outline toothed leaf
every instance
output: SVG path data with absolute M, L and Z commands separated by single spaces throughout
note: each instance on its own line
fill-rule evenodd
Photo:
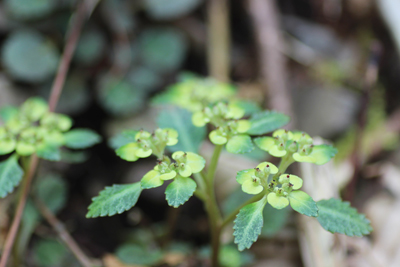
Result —
M 263 210 L 267 202 L 267 198 L 265 197 L 257 202 L 247 205 L 241 209 L 234 222 L 234 237 L 235 235 L 234 243 L 238 245 L 239 251 L 250 248 L 253 243 L 257 240 L 259 235 L 261 234 L 261 230 L 263 225 Z
M 318 201 L 317 203 L 319 210 L 319 215 L 317 218 L 322 227 L 326 230 L 333 233 L 339 233 L 344 234 L 348 236 L 361 236 L 369 234 L 372 230 L 372 227 L 370 225 L 370 221 L 366 218 L 364 214 L 358 213 L 356 209 L 350 206 L 350 202 L 344 202 L 338 199 L 330 198 L 332 199 Z
M 18 164 L 18 156 L 16 155 L 12 155 L 14 156 L 11 156 L 6 160 L 0 163 L 0 198 L 4 198 L 7 194 L 11 193 L 14 189 L 20 182 L 24 173 L 22 169 Z
M 318 215 L 318 208 L 316 204 L 312 198 L 306 193 L 302 191 L 292 191 L 288 196 L 289 201 L 292 208 L 296 211 L 304 215 L 313 217 L 317 217 Z
M 92 198 L 92 204 L 88 207 L 89 211 L 86 216 L 88 218 L 111 216 L 116 214 L 120 214 L 132 208 L 136 203 L 139 197 L 142 190 L 140 182 L 131 184 L 121 185 L 116 184 L 111 187 L 107 187 L 99 193 L 99 196 Z
M 190 178 L 177 176 L 172 183 L 168 185 L 165 192 L 166 196 L 166 200 L 167 200 L 169 205 L 175 207 L 175 208 L 185 203 L 193 194 L 197 187 L 197 186 L 194 180 Z

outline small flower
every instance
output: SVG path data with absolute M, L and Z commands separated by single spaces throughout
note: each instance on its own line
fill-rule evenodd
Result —
M 272 137 L 264 137 L 256 138 L 254 141 L 259 148 L 266 151 L 273 156 L 277 157 L 281 157 L 285 156 L 289 153 L 295 161 L 313 163 L 319 165 L 325 164 L 338 152 L 335 148 L 329 145 L 313 145 L 313 139 L 307 134 L 303 132 L 292 132 L 281 129 L 274 132 Z
M 157 187 L 162 185 L 165 180 L 170 180 L 175 178 L 179 176 L 182 177 L 188 177 L 195 173 L 201 172 L 205 166 L 205 159 L 200 156 L 196 154 L 191 152 L 186 152 L 178 151 L 174 153 L 173 152 L 172 157 L 176 162 L 172 163 L 168 157 L 164 156 L 163 160 L 160 160 L 156 166 L 143 177 L 141 181 L 141 185 L 143 189 L 147 189 Z
M 273 164 L 269 162 L 264 162 L 259 164 L 256 168 L 243 170 L 238 172 L 236 178 L 237 182 L 242 185 L 242 191 L 249 194 L 258 194 L 263 191 L 264 187 L 267 185 L 269 174 L 275 174 L 278 172 L 278 168 Z
M 116 150 L 117 155 L 123 159 L 129 161 L 135 161 L 140 158 L 144 158 L 148 157 L 152 154 L 156 155 L 157 157 L 162 158 L 163 153 L 166 146 L 171 146 L 175 145 L 178 141 L 178 134 L 176 130 L 168 128 L 164 129 L 158 129 L 152 134 L 146 131 L 141 131 L 136 134 L 135 138 L 136 142 L 129 143 L 121 147 Z
M 271 188 L 269 188 L 273 191 L 269 193 L 267 198 L 270 205 L 277 209 L 282 209 L 289 205 L 291 200 L 290 196 L 294 190 L 300 189 L 302 187 L 303 181 L 301 178 L 295 175 L 288 174 L 284 174 L 279 177 L 278 184 L 282 185 L 280 186 L 275 185 Z
M 15 150 L 16 144 L 16 140 L 12 134 L 8 133 L 5 127 L 0 127 L 0 155 L 4 155 L 10 153 Z
M 211 107 L 205 107 L 202 111 L 198 111 L 193 114 L 192 118 L 192 122 L 196 127 L 201 127 L 208 123 L 212 123 L 216 127 L 224 126 L 227 120 L 236 120 L 242 118 L 246 112 L 241 108 L 234 104 L 228 104 L 220 102 Z
M 205 166 L 205 159 L 199 155 L 191 152 L 186 152 L 178 151 L 172 154 L 172 158 L 176 161 L 177 165 L 177 170 L 182 177 L 188 177 L 192 175 L 192 173 L 198 173 L 202 171 Z
M 235 88 L 229 84 L 220 82 L 214 79 L 197 77 L 193 75 L 186 75 L 185 79 L 182 81 L 169 87 L 166 93 L 156 97 L 156 103 L 172 103 L 193 112 L 201 111 L 202 109 L 219 101 L 229 101 L 233 99 L 236 93 Z
M 211 141 L 215 144 L 221 145 L 227 143 L 229 139 L 236 135 L 245 133 L 250 129 L 251 125 L 249 121 L 247 120 L 239 120 L 235 121 L 234 120 L 227 122 L 227 123 L 225 127 L 217 127 L 217 129 L 210 132 L 209 137 Z
M 287 153 L 286 149 L 288 144 L 287 145 L 287 141 L 292 140 L 293 136 L 292 132 L 282 129 L 280 129 L 274 132 L 272 137 L 264 137 L 256 138 L 254 141 L 259 148 L 263 150 L 268 152 L 271 155 L 277 157 L 282 157 L 286 155 Z
M 163 174 L 156 170 L 152 170 L 147 173 L 144 176 L 141 181 L 141 187 L 144 189 L 148 189 L 157 187 L 161 186 L 164 182 L 165 180 L 169 180 L 174 178 L 175 176 L 176 178 L 176 172 L 174 171 L 170 171 L 169 173 L 165 173 Z

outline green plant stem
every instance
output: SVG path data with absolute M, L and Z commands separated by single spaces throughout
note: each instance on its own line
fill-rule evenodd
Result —
M 223 146 L 221 145 L 216 145 L 212 156 L 210 165 L 208 169 L 207 176 L 207 183 L 208 181 L 209 185 L 212 185 L 214 181 L 214 178 L 216 170 L 218 163 L 219 157 L 221 153 Z
M 195 180 L 198 185 L 198 189 L 196 190 L 194 194 L 203 201 L 205 201 L 206 197 L 206 191 L 205 193 L 206 187 L 204 178 L 200 173 L 196 173 L 194 174 L 193 175 Z
M 221 215 L 215 195 L 214 180 L 216 170 L 218 162 L 223 146 L 221 145 L 217 145 L 214 150 L 208 172 L 205 178 L 206 192 L 208 197 L 205 200 L 205 204 L 209 219 L 211 235 L 212 255 L 211 261 L 213 267 L 218 267 L 219 265 L 218 259 L 219 259 L 220 244 L 221 222 Z
M 278 167 L 278 171 L 273 177 L 273 179 L 275 179 L 286 171 L 286 170 L 294 161 L 292 157 L 292 154 L 289 153 L 282 158 L 281 159 L 280 163 Z

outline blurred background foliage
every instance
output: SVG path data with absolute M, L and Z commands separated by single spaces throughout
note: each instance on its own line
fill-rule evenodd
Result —
M 157 127 L 175 126 L 189 141 L 172 147 L 171 151 L 189 147 L 210 156 L 210 145 L 201 141 L 207 130 L 192 128 L 186 111 L 161 108 L 150 100 L 189 72 L 204 76 L 210 75 L 207 57 L 211 50 L 207 36 L 210 30 L 208 0 L 101 0 L 85 25 L 74 55 L 57 111 L 71 115 L 77 127 L 90 127 L 110 140 L 85 152 L 63 152 L 63 161 L 59 163 L 42 162 L 33 191 L 61 219 L 77 241 L 90 256 L 103 259 L 105 266 L 207 266 L 208 245 L 208 227 L 202 204 L 194 199 L 177 211 L 167 207 L 162 188 L 144 192 L 137 206 L 122 215 L 98 219 L 86 219 L 85 215 L 91 198 L 107 185 L 138 181 L 153 164 L 153 159 L 130 163 L 118 159 L 112 150 L 131 140 L 133 132 L 142 128 L 150 131 Z M 390 213 L 400 202 L 400 152 L 398 144 L 400 113 L 400 37 L 399 4 L 397 0 L 325 0 L 277 0 L 279 31 L 284 37 L 280 49 L 286 60 L 286 73 L 295 128 L 332 140 L 339 150 L 335 165 L 313 171 L 314 175 L 325 173 L 334 174 L 338 192 L 349 184 L 354 172 L 353 157 L 356 149 L 363 164 L 355 188 L 352 204 L 368 214 L 375 229 L 372 238 L 352 246 L 354 253 L 340 258 L 342 264 L 326 266 L 376 266 L 364 253 L 377 256 L 383 266 L 400 266 L 400 259 L 391 257 L 398 252 L 400 231 L 393 229 L 400 217 Z M 38 95 L 47 98 L 62 54 L 71 17 L 80 0 L 2 0 L 0 4 L 0 106 L 21 104 L 28 96 Z M 253 15 L 248 5 L 255 0 L 242 1 L 229 1 L 229 77 L 243 99 L 268 108 L 263 96 L 269 89 L 260 75 L 263 66 Z M 262 238 L 250 252 L 240 253 L 232 245 L 232 233 L 224 233 L 221 263 L 225 266 L 242 266 L 251 263 L 255 266 L 317 266 L 304 259 L 305 247 L 297 233 L 294 215 L 287 210 L 279 211 L 265 209 L 268 213 Z M 26 208 L 17 242 L 16 258 L 25 266 L 80 266 L 73 256 L 59 241 L 54 231 L 43 221 L 32 198 Z M 218 174 L 218 194 L 225 211 L 232 210 L 233 205 L 247 196 L 238 191 L 234 178 L 237 170 L 248 168 L 256 160 L 264 160 L 268 156 L 259 150 L 244 157 L 224 154 Z M 358 116 L 364 105 L 364 75 L 370 53 L 369 47 L 373 41 L 379 41 L 383 51 L 379 64 L 379 79 L 371 91 L 366 109 L 366 125 L 361 134 L 357 132 Z M 11 199 L 2 199 L 0 203 L 0 244 L 3 244 L 11 217 Z M 258 107 L 246 103 L 249 112 Z M 361 147 L 355 148 L 356 140 L 361 140 Z M 279 108 L 280 102 L 272 105 Z

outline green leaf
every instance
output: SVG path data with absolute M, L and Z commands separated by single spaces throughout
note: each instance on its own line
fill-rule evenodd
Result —
M 135 137 L 138 132 L 139 131 L 133 130 L 126 130 L 116 135 L 109 139 L 108 144 L 112 149 L 116 150 L 121 147 L 127 144 L 134 142 L 136 142 L 136 138 Z
M 289 205 L 289 201 L 287 197 L 280 195 L 276 195 L 278 194 L 274 192 L 270 192 L 267 197 L 268 201 L 269 204 L 273 207 L 277 209 L 282 209 L 288 206 Z
M 192 179 L 187 177 L 183 177 L 177 176 L 172 183 L 168 185 L 165 192 L 166 196 L 166 200 L 167 200 L 169 205 L 174 207 L 176 208 L 181 205 L 185 203 L 193 194 L 197 187 L 196 182 Z
M 169 20 L 178 18 L 188 14 L 198 7 L 203 0 L 170 0 L 166 2 L 165 0 L 145 0 L 145 4 L 146 10 L 150 17 L 156 20 Z
M 292 191 L 288 196 L 291 207 L 296 211 L 300 213 L 308 216 L 317 217 L 318 215 L 318 209 L 317 205 L 313 199 L 306 193 L 302 191 Z
M 5 3 L 6 11 L 16 18 L 25 20 L 30 19 L 34 19 L 42 17 L 50 13 L 54 9 L 56 5 L 56 1 L 50 0 L 6 0 Z
M 326 230 L 333 233 L 339 233 L 344 234 L 348 236 L 361 236 L 369 234 L 372 230 L 372 227 L 370 225 L 370 221 L 366 218 L 364 214 L 358 213 L 356 209 L 350 206 L 350 202 L 344 202 L 338 199 L 332 198 L 328 200 L 321 200 L 317 202 L 319 210 L 319 215 L 317 218 L 322 227 Z
M 64 134 L 65 142 L 65 146 L 69 148 L 78 149 L 82 149 L 87 148 L 96 144 L 100 142 L 101 141 L 101 137 L 95 132 L 91 130 L 87 129 L 74 129 Z
M 50 145 L 43 143 L 45 144 L 39 145 L 36 149 L 36 153 L 39 158 L 45 159 L 51 161 L 60 161 L 61 159 L 61 155 L 59 147 Z
M 36 186 L 36 195 L 46 206 L 48 208 L 54 213 L 56 213 L 64 207 L 66 203 L 67 199 L 67 192 L 68 184 L 58 175 L 48 175 L 41 179 Z
M 236 101 L 233 103 L 234 105 L 239 107 L 245 111 L 245 115 L 243 116 L 249 116 L 261 111 L 261 110 L 260 106 L 256 103 L 251 101 L 241 100 L 237 101 Z
M 61 150 L 61 161 L 66 163 L 75 164 L 82 163 L 86 161 L 89 157 L 87 152 L 85 151 L 77 151 L 65 150 Z
M 167 148 L 173 152 L 177 151 L 181 151 L 192 152 L 197 153 L 199 149 L 201 144 L 205 138 L 206 134 L 206 127 L 197 127 L 192 124 L 191 119 L 191 114 L 189 111 L 179 108 L 173 107 L 169 107 L 158 114 L 157 123 L 160 128 L 173 128 L 178 132 L 179 140 L 178 144 Z
M 39 212 L 36 208 L 32 201 L 28 199 L 25 207 L 23 213 L 22 217 L 21 224 L 16 241 L 16 247 L 19 254 L 18 256 L 23 257 L 25 250 L 28 249 L 28 244 L 35 229 L 39 223 L 41 218 Z
M 146 30 L 139 37 L 138 41 L 141 53 L 140 54 L 145 65 L 151 69 L 161 72 L 171 72 L 179 68 L 185 58 L 187 48 L 187 44 L 183 34 L 177 28 L 164 28 L 160 27 Z M 171 1 L 167 4 L 170 5 Z
M 115 77 L 111 77 L 107 76 L 100 81 L 99 88 L 99 101 L 103 108 L 111 114 L 117 116 L 125 116 L 134 114 L 142 110 L 145 104 L 145 100 L 146 96 L 145 92 L 139 88 L 132 86 L 129 82 L 125 80 L 121 80 Z
M 222 246 L 221 249 L 219 257 L 219 261 L 222 266 L 229 267 L 240 267 L 242 266 L 241 261 L 241 257 L 240 253 L 235 247 L 231 246 Z
M 95 63 L 99 61 L 104 55 L 107 40 L 101 30 L 91 29 L 83 32 L 79 40 L 74 57 L 75 60 L 81 64 L 86 65 L 90 65 Z
M 5 106 L 0 109 L 0 116 L 3 122 L 6 122 L 17 114 L 18 114 L 19 109 L 17 107 L 11 106 Z
M 152 170 L 150 171 L 144 175 L 141 181 L 141 185 L 142 189 L 149 189 L 161 186 L 164 182 L 165 181 L 161 179 L 161 175 L 158 171 L 154 170 Z
M 263 211 L 264 207 L 267 202 L 267 198 L 265 197 L 257 202 L 247 205 L 241 209 L 234 222 L 234 231 L 233 235 L 235 236 L 234 243 L 238 245 L 239 251 L 243 251 L 246 248 L 250 248 L 253 243 L 257 240 L 259 235 L 260 235 L 263 224 Z
M 254 146 L 249 135 L 236 135 L 228 140 L 226 147 L 227 151 L 234 154 L 242 154 L 251 152 L 254 148 Z
M 319 145 L 313 146 L 312 152 L 307 156 L 302 156 L 298 153 L 294 153 L 293 156 L 294 159 L 299 162 L 308 162 L 313 163 L 318 165 L 322 165 L 326 163 L 335 156 L 337 152 L 336 148 L 330 145 L 328 145 L 322 144 L 324 145 Z
M 4 42 L 2 50 L 2 59 L 3 65 L 14 78 L 29 82 L 39 82 L 45 80 L 53 75 L 57 68 L 59 57 L 58 51 L 52 43 L 37 32 L 27 31 L 16 31 Z
M 125 244 L 119 247 L 118 247 L 115 254 L 121 261 L 127 264 L 137 264 L 149 266 L 152 266 L 158 263 L 162 258 L 163 254 L 159 249 L 155 248 L 150 249 L 136 244 Z
M 163 82 L 162 77 L 163 76 L 158 75 L 155 71 L 149 68 L 144 66 L 140 66 L 129 72 L 128 77 L 127 77 L 130 83 L 134 86 L 142 89 L 148 92 L 152 92 L 157 89 L 158 86 Z
M 48 267 L 57 266 L 64 260 L 67 255 L 67 251 L 65 247 L 57 241 L 53 240 L 41 240 L 36 242 L 33 249 L 34 253 L 34 260 L 39 266 Z
M 136 203 L 139 197 L 142 190 L 140 182 L 124 185 L 114 185 L 111 187 L 107 187 L 99 193 L 99 196 L 92 198 L 92 204 L 88 207 L 89 211 L 86 216 L 88 218 L 111 216 L 116 214 L 120 214 L 128 210 L 133 207 Z
M 285 125 L 290 121 L 290 117 L 289 117 L 284 114 L 273 111 L 263 111 L 261 112 L 255 113 L 255 114 L 251 116 L 250 120 L 251 124 L 251 128 L 247 131 L 248 134 L 253 135 L 260 135 L 268 133 L 273 131 Z
M 14 189 L 20 182 L 24 173 L 21 167 L 19 166 L 18 161 L 18 156 L 16 155 L 12 155 L 6 160 L 0 163 L 0 198 L 4 198 L 7 194 L 11 193 Z

